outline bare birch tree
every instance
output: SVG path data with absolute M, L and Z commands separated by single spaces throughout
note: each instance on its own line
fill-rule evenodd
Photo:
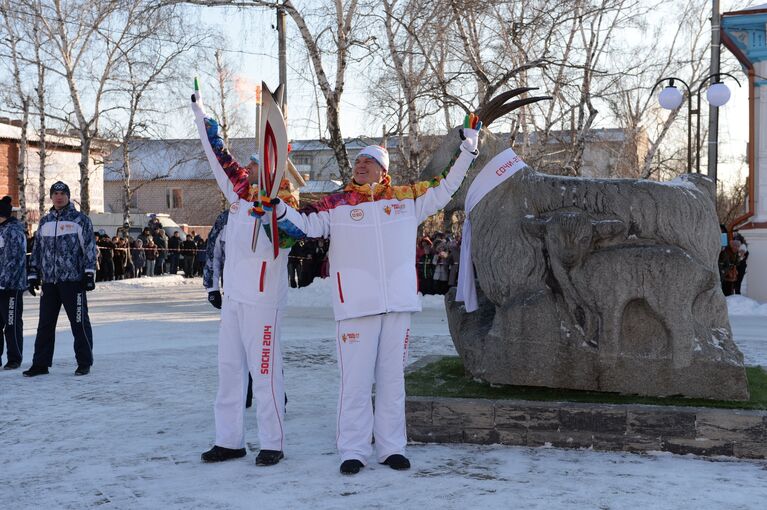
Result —
M 118 52 L 116 71 L 112 86 L 116 90 L 119 116 L 113 122 L 113 131 L 118 139 L 122 158 L 121 180 L 122 186 L 123 221 L 129 223 L 133 190 L 131 186 L 131 156 L 134 141 L 140 137 L 162 135 L 161 127 L 157 119 L 167 113 L 168 107 L 164 105 L 163 97 L 180 86 L 178 67 L 183 54 L 206 38 L 205 34 L 197 32 L 185 22 L 178 7 L 169 6 L 162 9 L 148 8 L 137 13 L 129 35 L 117 46 Z
M 10 52 L 11 68 L 15 102 L 22 115 L 17 166 L 16 170 L 18 189 L 18 199 L 21 213 L 20 221 L 26 225 L 27 219 L 26 188 L 26 169 L 28 149 L 28 138 L 30 103 L 30 95 L 23 85 L 22 80 L 22 65 L 19 45 L 22 37 L 21 32 L 24 28 L 20 28 L 16 18 L 11 13 L 11 4 L 9 0 L 3 0 L 0 4 L 0 13 L 3 17 L 5 32 L 4 42 Z
M 100 124 L 107 97 L 112 91 L 110 84 L 120 60 L 127 50 L 126 45 L 139 44 L 135 40 L 131 42 L 131 29 L 136 22 L 137 17 L 151 8 L 151 3 L 140 0 L 103 0 L 95 3 L 88 0 L 53 0 L 49 3 L 37 4 L 35 14 L 41 21 L 45 36 L 51 41 L 43 48 L 56 63 L 48 69 L 65 80 L 69 94 L 70 104 L 48 115 L 75 129 L 80 139 L 80 208 L 86 215 L 90 210 L 90 190 L 91 150 L 95 140 L 100 134 Z
M 685 170 L 687 165 L 685 153 L 687 141 L 685 137 L 686 103 L 687 97 L 680 108 L 669 112 L 662 111 L 657 101 L 657 93 L 665 83 L 652 94 L 650 88 L 662 77 L 677 76 L 692 84 L 700 82 L 708 70 L 706 55 L 708 48 L 708 21 L 705 9 L 707 2 L 700 0 L 689 0 L 672 14 L 672 22 L 664 17 L 662 23 L 640 27 L 642 36 L 622 51 L 614 51 L 612 56 L 613 66 L 625 70 L 616 79 L 614 93 L 606 95 L 605 99 L 612 118 L 626 133 L 626 149 L 621 157 L 625 158 L 629 153 L 637 159 L 635 171 L 619 176 L 645 178 L 657 178 L 675 175 Z M 635 147 L 646 132 L 646 149 L 637 151 Z M 637 54 L 644 55 L 643 59 L 636 59 Z M 673 32 L 669 32 L 669 26 L 673 27 Z
M 376 110 L 388 116 L 393 126 L 392 132 L 398 136 L 397 150 L 404 165 L 396 171 L 398 177 L 405 182 L 415 180 L 421 171 L 424 149 L 421 126 L 424 117 L 439 111 L 439 107 L 431 112 L 427 112 L 430 89 L 433 81 L 426 78 L 430 70 L 427 61 L 437 61 L 438 45 L 418 45 L 418 39 L 410 34 L 437 33 L 433 29 L 439 5 L 429 1 L 417 0 L 383 0 L 384 13 L 383 25 L 387 43 L 386 54 L 380 57 L 384 65 L 384 71 L 371 86 L 371 92 L 376 101 Z M 387 82 L 391 82 L 395 86 L 387 87 Z
M 338 165 L 341 178 L 348 181 L 351 177 L 351 166 L 344 142 L 341 126 L 341 100 L 346 82 L 346 74 L 351 60 L 355 59 L 354 50 L 362 48 L 366 54 L 372 39 L 363 29 L 362 24 L 366 18 L 362 15 L 360 0 L 336 1 L 321 3 L 311 10 L 307 8 L 300 9 L 295 6 L 292 0 L 254 0 L 250 2 L 218 0 L 188 0 L 187 3 L 210 6 L 261 7 L 284 10 L 296 25 L 307 52 L 320 90 L 325 104 L 327 138 L 322 139 L 332 150 Z
M 43 61 L 40 50 L 44 42 L 40 27 L 40 20 L 36 16 L 33 21 L 33 25 L 32 30 L 33 34 L 32 39 L 34 50 L 34 63 L 36 70 L 37 85 L 35 89 L 36 91 L 36 105 L 39 122 L 38 137 L 39 137 L 38 148 L 38 161 L 39 165 L 38 174 L 38 215 L 40 219 L 44 216 L 46 207 L 45 199 L 47 195 L 46 184 L 47 144 L 46 87 L 46 66 Z M 36 0 L 37 10 L 39 13 L 41 9 L 41 0 Z

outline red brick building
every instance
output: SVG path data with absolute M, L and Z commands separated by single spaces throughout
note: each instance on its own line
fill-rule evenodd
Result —
M 46 146 L 45 189 L 40 191 L 39 180 L 40 163 L 39 154 L 39 135 L 31 129 L 28 133 L 27 149 L 26 190 L 27 216 L 29 223 L 36 223 L 39 219 L 39 198 L 41 191 L 45 198 L 45 209 L 49 208 L 51 204 L 48 194 L 48 189 L 53 182 L 60 180 L 68 184 L 73 202 L 79 203 L 80 193 L 80 143 L 79 138 L 51 132 L 46 136 Z M 0 197 L 7 195 L 12 197 L 14 207 L 19 205 L 18 163 L 21 134 L 20 122 L 0 117 Z M 91 152 L 90 195 L 91 211 L 100 213 L 104 208 L 103 159 L 108 145 L 96 143 Z
M 0 139 L 0 197 L 8 195 L 12 196 L 14 207 L 19 205 L 17 173 L 18 157 L 18 145 L 16 141 L 5 139 Z

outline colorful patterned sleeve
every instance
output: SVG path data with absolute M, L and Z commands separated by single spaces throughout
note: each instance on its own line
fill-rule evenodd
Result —
M 214 119 L 206 118 L 205 120 L 206 132 L 210 145 L 217 160 L 232 184 L 238 197 L 249 201 L 252 193 L 248 178 L 248 170 L 240 165 L 233 157 L 224 143 L 218 131 L 218 124 Z
M 292 192 L 292 186 L 289 180 L 285 178 L 281 181 L 277 196 L 291 209 L 298 209 L 299 205 L 298 201 Z M 280 248 L 290 248 L 299 240 L 291 236 L 288 233 L 281 229 L 278 230 L 279 238 L 279 244 Z

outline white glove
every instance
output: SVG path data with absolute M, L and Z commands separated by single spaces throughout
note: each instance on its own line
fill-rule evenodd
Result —
M 468 128 L 461 128 L 459 133 L 463 141 L 461 145 L 461 150 L 468 152 L 474 155 L 474 156 L 478 155 L 479 130 Z
M 286 202 L 280 201 L 276 204 L 275 209 L 276 213 L 276 217 L 278 221 L 284 218 L 286 211 L 287 207 L 285 203 Z
M 198 93 L 193 93 L 191 97 L 191 108 L 197 120 L 203 120 L 205 117 L 205 113 L 203 104 L 201 98 Z

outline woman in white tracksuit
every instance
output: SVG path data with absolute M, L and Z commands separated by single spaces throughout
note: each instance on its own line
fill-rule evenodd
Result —
M 256 404 L 260 451 L 256 459 L 256 465 L 274 465 L 283 457 L 284 441 L 284 387 L 280 335 L 282 311 L 286 303 L 288 286 L 287 269 L 288 247 L 281 247 L 278 258 L 274 259 L 272 245 L 264 229 L 260 227 L 256 251 L 251 248 L 256 218 L 249 213 L 253 201 L 240 198 L 238 192 L 247 198 L 252 191 L 251 186 L 258 171 L 257 156 L 252 156 L 248 167 L 240 167 L 226 149 L 219 135 L 216 121 L 205 117 L 198 97 L 192 107 L 203 147 L 219 187 L 231 204 L 226 229 L 226 256 L 223 272 L 224 294 L 219 332 L 218 363 L 219 386 L 214 408 L 216 429 L 215 446 L 201 455 L 204 462 L 217 462 L 245 456 L 245 436 L 244 414 L 249 370 L 253 377 L 253 393 Z M 293 197 L 287 192 L 283 193 L 281 185 L 280 196 L 289 203 Z
M 388 171 L 389 155 L 383 147 L 370 146 L 361 151 L 354 164 L 354 180 L 340 193 L 329 196 L 299 212 L 280 203 L 276 204 L 279 229 L 294 238 L 330 237 L 330 275 L 335 285 L 334 313 L 337 324 L 337 348 L 341 380 L 337 429 L 337 446 L 342 459 L 341 472 L 348 475 L 359 472 L 373 452 L 371 441 L 374 436 L 377 461 L 396 469 L 407 469 L 411 466 L 404 454 L 406 443 L 404 372 L 410 331 L 411 312 L 421 310 L 414 260 L 418 225 L 446 205 L 460 186 L 477 153 L 478 130 L 462 130 L 463 144 L 444 173 L 433 180 L 406 186 L 391 186 Z M 371 393 L 373 382 L 376 386 L 375 414 L 372 407 Z

